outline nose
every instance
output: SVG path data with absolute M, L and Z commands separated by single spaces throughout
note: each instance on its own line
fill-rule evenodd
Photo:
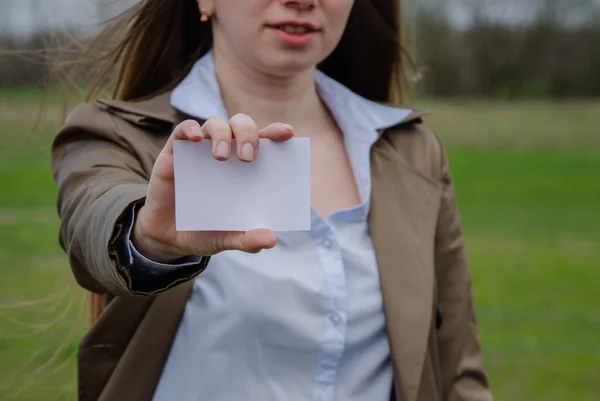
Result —
M 311 10 L 315 8 L 320 0 L 280 0 L 283 4 L 285 7 L 295 9 L 301 11 Z

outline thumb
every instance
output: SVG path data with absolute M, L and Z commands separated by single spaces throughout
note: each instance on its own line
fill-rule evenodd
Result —
M 277 238 L 274 232 L 268 229 L 256 229 L 244 232 L 230 232 L 224 233 L 222 240 L 222 246 L 223 250 L 238 250 L 249 253 L 257 253 L 264 249 L 271 249 L 277 244 Z

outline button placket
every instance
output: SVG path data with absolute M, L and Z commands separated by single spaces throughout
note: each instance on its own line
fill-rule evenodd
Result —
M 314 224 L 313 238 L 317 246 L 317 253 L 320 261 L 324 268 L 325 276 L 325 284 L 327 301 L 325 320 L 326 340 L 324 344 L 323 352 L 320 356 L 318 364 L 319 373 L 317 379 L 319 389 L 315 395 L 316 400 L 333 401 L 335 382 L 342 354 L 345 347 L 346 327 L 343 311 L 346 295 L 345 272 L 341 252 L 336 239 L 334 229 L 329 223 L 318 218 L 318 223 Z

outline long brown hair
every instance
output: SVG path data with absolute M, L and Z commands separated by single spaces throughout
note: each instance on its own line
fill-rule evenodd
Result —
M 88 86 L 87 99 L 91 99 L 106 88 L 110 89 L 114 98 L 127 101 L 147 98 L 172 88 L 186 75 L 194 61 L 206 53 L 212 46 L 211 23 L 201 23 L 197 3 L 193 0 L 141 0 L 135 5 L 107 23 L 105 27 L 74 61 L 60 65 L 61 74 L 69 83 L 85 82 Z M 406 58 L 401 39 L 401 0 L 356 0 L 350 15 L 347 27 L 338 46 L 327 59 L 318 66 L 320 70 L 357 93 L 373 101 L 392 102 L 400 100 L 405 81 L 403 77 Z M 103 298 L 92 295 L 91 302 L 92 322 L 96 319 L 105 303 Z

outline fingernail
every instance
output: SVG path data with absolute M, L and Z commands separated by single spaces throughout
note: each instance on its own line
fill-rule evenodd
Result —
M 293 132 L 293 127 L 291 125 L 285 124 L 283 124 L 281 125 L 282 129 L 292 132 Z
M 219 157 L 224 158 L 228 158 L 229 156 L 229 144 L 225 141 L 220 141 L 217 146 L 216 149 L 216 155 Z
M 195 137 L 200 136 L 201 138 L 202 134 L 202 129 L 198 126 L 195 125 L 191 127 L 190 130 L 191 135 Z
M 246 161 L 250 161 L 254 160 L 255 154 L 254 150 L 254 146 L 250 143 L 246 143 L 242 146 L 241 153 L 241 159 Z

